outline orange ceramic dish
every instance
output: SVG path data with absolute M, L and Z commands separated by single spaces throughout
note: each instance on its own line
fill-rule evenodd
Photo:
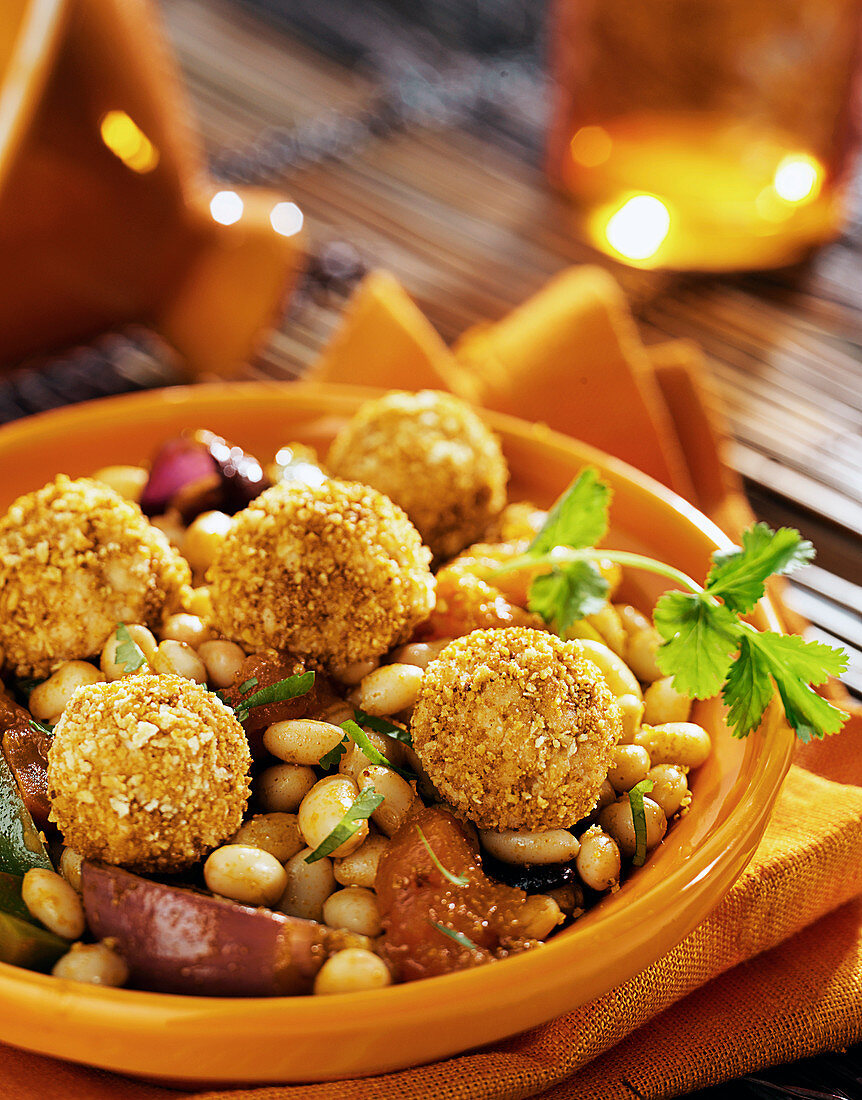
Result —
M 368 993 L 266 1000 L 187 997 L 83 986 L 0 964 L 0 1040 L 29 1049 L 132 1074 L 184 1083 L 310 1081 L 377 1073 L 444 1057 L 514 1034 L 586 1003 L 634 975 L 671 949 L 719 902 L 753 854 L 790 761 L 793 736 L 772 708 L 759 731 L 742 742 L 730 737 L 718 701 L 696 704 L 693 718 L 714 733 L 714 752 L 693 778 L 693 810 L 677 822 L 647 862 L 621 888 L 540 949 L 486 966 Z M 264 457 L 292 439 L 324 447 L 369 391 L 362 389 L 267 383 L 190 388 L 118 398 L 46 414 L 0 430 L 0 507 L 61 471 L 77 477 L 110 463 L 144 463 L 163 439 L 185 428 L 207 427 Z M 510 496 L 549 505 L 585 463 L 594 464 L 614 490 L 608 546 L 650 553 L 695 576 L 703 576 L 712 550 L 730 543 L 710 521 L 662 486 L 624 464 L 541 427 L 495 414 L 487 419 L 500 435 L 512 473 Z M 622 590 L 624 599 L 649 607 L 662 589 L 657 579 L 629 575 Z M 756 617 L 759 627 L 779 629 L 773 609 L 763 600 Z

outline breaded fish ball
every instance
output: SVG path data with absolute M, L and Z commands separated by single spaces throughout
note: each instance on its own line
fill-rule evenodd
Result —
M 520 627 L 476 631 L 449 644 L 428 667 L 411 723 L 414 747 L 435 788 L 460 814 L 485 829 L 538 830 L 569 827 L 592 810 L 622 731 L 620 709 L 597 668 L 580 656 L 577 642 L 565 642 L 545 631 Z
M 86 858 L 143 871 L 173 872 L 190 866 L 238 830 L 249 795 L 250 754 L 245 734 L 233 711 L 203 686 L 175 675 L 140 675 L 108 683 L 99 683 L 78 689 L 56 726 L 47 764 L 52 821 L 56 822 L 66 844 Z
M 62 474 L 43 488 L 18 498 L 0 521 L 0 647 L 6 651 L 7 664 L 17 676 L 45 676 L 61 662 L 90 657 L 100 651 L 120 621 L 157 626 L 164 614 L 179 609 L 183 590 L 191 581 L 188 564 L 169 544 L 165 536 L 145 519 L 139 508 L 102 483 L 87 479 L 72 480 Z
M 409 638 L 416 626 L 427 618 L 433 606 L 435 581 L 430 571 L 430 554 L 405 514 L 384 495 L 366 486 L 330 480 L 316 487 L 296 482 L 281 483 L 260 495 L 248 508 L 237 514 L 207 574 L 215 622 L 224 635 L 253 649 L 285 649 L 336 666 L 376 657 Z
M 327 462 L 334 475 L 373 486 L 404 509 L 437 559 L 448 559 L 478 538 L 505 505 L 508 469 L 498 440 L 468 404 L 452 395 L 428 390 L 412 394 L 397 392 L 366 402 L 333 441 Z

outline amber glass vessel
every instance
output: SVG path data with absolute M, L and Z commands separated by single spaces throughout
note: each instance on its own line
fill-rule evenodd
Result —
M 857 0 L 594 0 L 556 0 L 551 36 L 556 102 L 547 163 L 552 178 L 576 198 L 587 238 L 604 252 L 638 266 L 722 270 L 780 266 L 798 260 L 807 250 L 836 234 L 842 220 L 848 174 L 856 143 L 859 44 L 862 2 Z

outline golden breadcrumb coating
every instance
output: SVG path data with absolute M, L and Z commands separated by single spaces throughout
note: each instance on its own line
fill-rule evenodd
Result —
M 413 394 L 397 392 L 364 403 L 347 426 L 335 437 L 326 462 L 336 476 L 365 483 L 386 494 L 406 512 L 437 559 L 447 559 L 478 538 L 505 505 L 508 470 L 497 438 L 467 403 L 451 395 L 428 390 Z
M 458 813 L 484 828 L 538 830 L 569 827 L 591 811 L 609 766 L 613 750 L 622 733 L 621 716 L 615 699 L 596 667 L 581 657 L 577 642 L 565 642 L 548 633 L 523 627 L 476 631 L 449 644 L 429 665 L 411 723 L 414 746 L 434 786 Z
M 159 625 L 164 614 L 178 609 L 191 577 L 187 563 L 169 544 L 165 536 L 147 521 L 136 504 L 128 502 L 107 486 L 89 479 L 71 480 L 62 474 L 41 489 L 18 498 L 0 521 L 0 645 L 6 652 L 7 663 L 17 676 L 44 676 L 63 661 L 87 658 L 99 653 L 119 622 Z
M 434 604 L 434 579 L 430 571 L 430 554 L 405 514 L 384 495 L 366 486 L 330 480 L 316 487 L 290 481 L 269 489 L 237 515 L 207 575 L 216 625 L 226 636 L 255 650 L 271 647 L 313 657 L 329 665 L 342 665 L 379 656 L 410 637 L 415 627 L 427 618 Z
M 99 683 L 78 689 L 58 722 L 49 752 L 48 777 L 52 821 L 57 823 L 65 842 L 84 857 L 138 870 L 169 872 L 187 868 L 236 832 L 240 825 L 250 792 L 250 753 L 245 734 L 233 711 L 203 686 L 176 675 L 139 675 L 108 683 Z

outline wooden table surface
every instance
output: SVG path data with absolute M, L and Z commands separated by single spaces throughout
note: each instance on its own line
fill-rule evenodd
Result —
M 735 277 L 679 276 L 643 272 L 613 265 L 576 238 L 568 202 L 547 187 L 539 166 L 547 93 L 528 40 L 525 53 L 500 47 L 480 64 L 472 54 L 437 50 L 424 33 L 380 20 L 380 6 L 328 0 L 161 0 L 215 172 L 229 182 L 269 182 L 285 188 L 302 208 L 317 253 L 350 261 L 355 248 L 364 262 L 393 270 L 447 341 L 478 321 L 500 318 L 565 265 L 587 261 L 610 266 L 628 293 L 646 341 L 691 337 L 706 351 L 732 434 L 726 460 L 742 475 L 756 513 L 770 523 L 795 525 L 818 546 L 818 564 L 799 574 L 791 589 L 792 605 L 813 623 L 812 635 L 845 645 L 852 656 L 846 684 L 862 695 L 862 364 L 862 193 L 856 193 L 844 236 L 797 269 Z M 350 280 L 333 279 L 325 292 L 318 283 L 295 301 L 269 346 L 247 370 L 250 377 L 300 375 L 334 330 Z M 826 1062 L 795 1083 L 824 1083 Z M 733 1083 L 726 1096 L 764 1095 Z M 520 28 L 519 50 L 532 30 Z M 791 1095 L 772 1085 L 770 1095 Z

